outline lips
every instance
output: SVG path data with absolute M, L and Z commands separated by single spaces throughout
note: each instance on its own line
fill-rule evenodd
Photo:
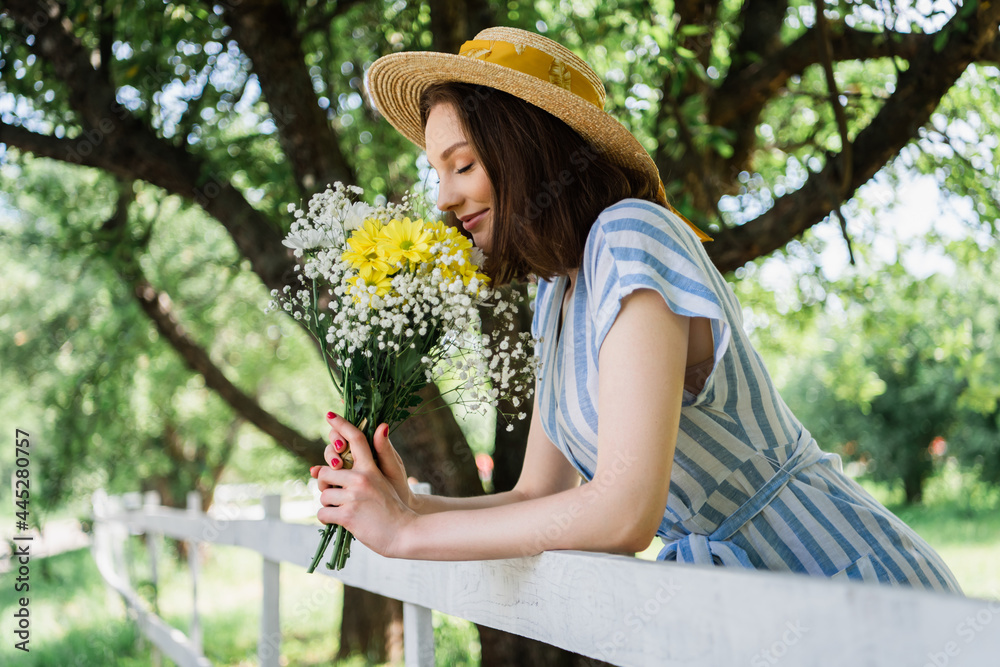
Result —
M 458 218 L 462 221 L 464 229 L 471 232 L 485 217 L 488 213 L 490 209 L 485 209 L 483 210 L 468 216 L 461 216 Z

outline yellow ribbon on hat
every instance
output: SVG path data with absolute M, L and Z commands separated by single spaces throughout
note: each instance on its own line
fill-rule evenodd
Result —
M 459 55 L 489 62 L 554 84 L 569 91 L 603 111 L 603 97 L 592 83 L 580 72 L 568 64 L 534 47 L 497 40 L 468 40 L 460 48 Z
M 671 211 L 692 229 L 700 241 L 704 242 L 713 241 L 714 239 L 710 237 L 671 205 L 667 199 L 663 182 L 660 180 L 657 197 L 662 203 L 664 207 Z
M 554 84 L 574 94 L 603 111 L 604 96 L 596 88 L 591 81 L 576 69 L 564 62 L 534 47 L 515 44 L 500 40 L 468 40 L 460 47 L 459 55 L 476 59 L 495 64 Z M 658 198 L 663 205 L 685 222 L 695 233 L 702 242 L 713 240 L 673 207 L 667 200 L 662 180 L 659 185 Z

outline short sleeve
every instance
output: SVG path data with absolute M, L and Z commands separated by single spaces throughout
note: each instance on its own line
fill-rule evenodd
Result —
M 538 280 L 535 297 L 529 301 L 532 312 L 531 333 L 534 340 L 541 340 L 544 328 L 543 317 L 548 312 L 547 303 L 551 289 L 551 285 L 550 281 L 544 280 Z
M 683 316 L 708 318 L 712 325 L 715 358 L 712 377 L 728 347 L 732 333 L 724 302 L 729 292 L 727 285 L 701 246 L 701 242 L 684 221 L 667 209 L 647 201 L 627 199 L 605 209 L 591 229 L 585 247 L 583 268 L 591 311 L 594 315 L 595 354 L 599 350 L 621 307 L 621 301 L 635 290 L 647 288 L 659 293 L 672 311 Z

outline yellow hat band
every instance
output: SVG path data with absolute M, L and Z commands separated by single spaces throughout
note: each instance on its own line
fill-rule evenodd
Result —
M 554 84 L 569 91 L 603 111 L 604 96 L 583 74 L 566 63 L 538 49 L 525 45 L 518 45 L 498 40 L 469 40 L 460 47 L 459 55 L 489 62 Z

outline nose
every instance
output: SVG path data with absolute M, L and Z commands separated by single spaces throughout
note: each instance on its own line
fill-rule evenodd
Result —
M 438 189 L 437 207 L 440 211 L 445 212 L 456 209 L 461 204 L 462 200 L 461 195 L 453 183 L 451 178 L 441 177 Z

